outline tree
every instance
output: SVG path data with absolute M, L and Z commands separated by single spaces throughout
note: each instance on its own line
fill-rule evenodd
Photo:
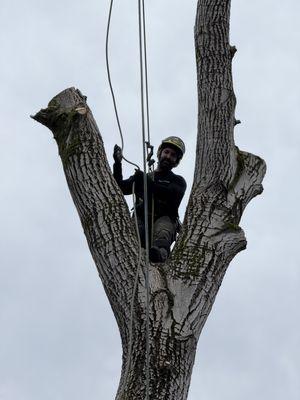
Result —
M 264 161 L 259 157 L 239 150 L 234 143 L 235 110 L 236 100 L 233 90 L 231 64 L 236 48 L 229 45 L 230 0 L 198 0 L 195 30 L 199 112 L 195 171 L 193 184 L 181 232 L 169 259 L 163 264 L 149 266 L 150 300 L 150 399 L 161 400 L 183 400 L 187 398 L 197 343 L 203 327 L 210 312 L 228 265 L 235 255 L 246 247 L 245 235 L 239 224 L 243 211 L 251 199 L 262 192 L 262 182 L 266 169 Z M 145 280 L 146 266 L 143 256 L 140 266 L 138 261 L 139 247 L 136 232 L 125 200 L 112 175 L 106 156 L 101 136 L 84 96 L 73 87 L 65 90 L 52 99 L 46 108 L 38 112 L 33 118 L 51 130 L 57 143 L 67 182 L 81 221 L 88 244 L 119 327 L 123 350 L 122 372 L 116 400 L 145 399 L 146 365 L 145 358 L 146 336 L 146 297 Z M 134 304 L 133 313 L 130 306 L 132 299 Z M 134 292 L 135 278 L 138 286 Z

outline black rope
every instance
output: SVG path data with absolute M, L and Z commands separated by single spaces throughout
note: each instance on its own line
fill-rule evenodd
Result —
M 146 29 L 146 22 L 145 11 L 144 0 L 142 0 L 142 6 L 143 15 L 142 13 L 143 19 L 143 37 L 144 55 L 144 59 L 145 79 L 145 91 L 146 97 L 145 95 L 146 103 L 146 107 L 147 125 L 147 129 L 148 141 L 149 145 L 151 143 L 150 136 L 150 125 L 149 100 L 148 79 L 148 69 L 147 54 L 147 50 Z

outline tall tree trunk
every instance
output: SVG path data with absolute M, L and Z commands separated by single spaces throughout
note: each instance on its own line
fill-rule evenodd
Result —
M 231 62 L 236 48 L 229 46 L 229 30 L 230 0 L 198 0 L 195 30 L 199 106 L 197 148 L 194 182 L 186 212 L 182 230 L 170 257 L 165 264 L 149 266 L 150 299 L 150 400 L 183 400 L 187 398 L 198 339 L 211 309 L 227 268 L 234 256 L 246 246 L 245 235 L 239 224 L 243 211 L 250 200 L 262 192 L 262 182 L 265 172 L 265 162 L 258 157 L 239 150 L 234 144 L 235 108 L 236 101 L 232 84 Z M 84 96 L 76 89 L 70 87 L 52 99 L 47 108 L 40 111 L 33 118 L 50 128 L 57 142 L 67 182 L 81 221 L 88 244 L 118 324 L 122 340 L 123 352 L 122 372 L 116 400 L 145 399 L 146 381 L 146 300 L 145 276 L 146 270 L 144 256 L 139 266 L 138 241 L 126 202 L 112 175 L 105 153 L 101 136 Z M 131 300 L 135 306 L 131 311 Z

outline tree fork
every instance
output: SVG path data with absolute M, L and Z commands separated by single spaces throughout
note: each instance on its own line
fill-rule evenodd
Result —
M 189 387 L 198 339 L 211 309 L 229 263 L 237 253 L 246 247 L 245 235 L 239 224 L 243 211 L 251 199 L 262 192 L 262 182 L 266 168 L 264 161 L 259 157 L 239 150 L 234 143 L 234 126 L 241 121 L 235 120 L 235 107 L 236 101 L 233 89 L 231 64 L 236 48 L 229 43 L 230 0 L 198 0 L 195 32 L 198 90 L 198 130 L 194 181 L 181 233 L 167 263 L 150 266 L 150 400 L 187 400 Z M 51 130 L 57 143 L 67 182 L 81 221 L 88 244 L 118 324 L 122 341 L 123 355 L 122 372 L 116 400 L 145 399 L 146 294 L 145 281 L 145 261 L 138 265 L 138 241 L 126 202 L 112 175 L 106 156 L 101 136 L 84 96 L 74 88 L 69 88 L 54 97 L 46 108 L 37 113 L 33 118 Z M 138 281 L 137 290 L 133 294 L 134 282 L 137 275 Z M 130 306 L 134 294 L 133 316 Z M 129 328 L 131 319 L 133 323 L 131 333 Z

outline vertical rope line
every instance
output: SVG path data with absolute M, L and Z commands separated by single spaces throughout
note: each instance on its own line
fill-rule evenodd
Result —
M 146 16 L 144 0 L 142 0 L 142 6 L 143 28 L 143 35 L 144 57 L 145 80 L 145 94 L 146 106 L 147 128 L 148 141 L 149 145 L 151 143 L 150 128 L 150 109 L 149 105 L 148 72 L 147 50 L 146 27 Z M 153 239 L 154 214 L 154 198 L 152 193 L 151 206 L 151 234 L 150 243 L 152 247 Z M 153 175 L 151 179 L 154 181 L 154 167 L 148 166 L 148 170 L 149 172 L 153 172 Z
M 145 94 L 146 106 L 147 126 L 148 142 L 150 143 L 151 142 L 150 133 L 150 119 L 149 104 L 149 100 L 148 79 L 148 70 L 147 53 L 147 49 L 146 28 L 146 24 L 145 9 L 144 0 L 142 0 L 142 6 L 143 26 L 143 37 L 144 55 L 144 59 L 145 79 Z
M 150 381 L 149 377 L 150 357 L 150 346 L 149 305 L 149 238 L 148 215 L 148 199 L 147 176 L 147 166 L 145 142 L 146 142 L 145 131 L 145 120 L 144 97 L 144 74 L 143 70 L 144 66 L 143 59 L 143 29 L 142 6 L 142 0 L 138 0 L 139 26 L 139 36 L 140 58 L 140 68 L 141 90 L 141 101 L 142 123 L 143 151 L 144 182 L 144 209 L 145 231 L 146 262 L 145 280 L 146 284 L 146 400 L 149 400 L 149 386 Z

